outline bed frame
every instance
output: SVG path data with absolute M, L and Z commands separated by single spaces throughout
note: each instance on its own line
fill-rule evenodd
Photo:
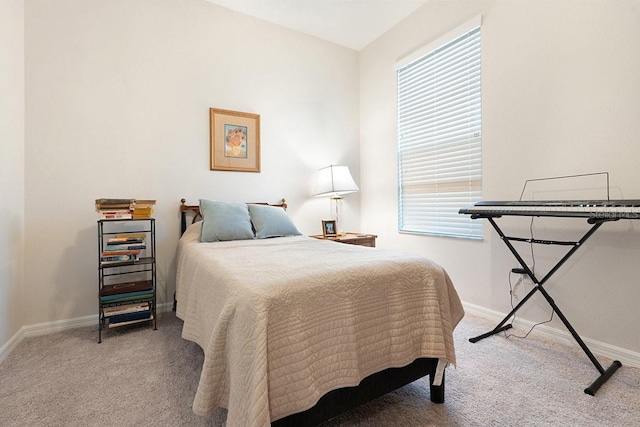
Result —
M 293 414 L 273 422 L 272 427 L 314 426 L 322 423 L 346 411 L 400 388 L 425 376 L 429 375 L 430 393 L 430 400 L 434 403 L 444 403 L 445 397 L 445 379 L 443 370 L 441 384 L 437 386 L 433 384 L 438 362 L 437 358 L 420 358 L 403 367 L 386 369 L 368 376 L 362 380 L 358 386 L 341 388 L 329 392 L 320 398 L 316 405 L 309 409 L 299 413 Z M 187 215 L 192 216 L 191 225 L 201 219 L 201 214 L 198 205 L 186 205 L 186 199 L 181 199 L 180 211 L 181 221 L 181 235 L 185 232 L 187 225 Z M 283 198 L 279 203 L 273 204 L 261 202 L 256 204 L 275 206 L 287 208 L 286 200 Z M 174 312 L 177 302 L 174 295 Z
M 195 223 L 202 218 L 200 211 L 199 205 L 186 205 L 186 199 L 182 198 L 180 207 L 181 217 L 181 235 L 186 231 L 187 225 L 187 214 L 191 214 L 189 215 L 192 216 L 191 224 Z M 280 202 L 273 204 L 268 203 L 264 202 L 253 202 L 249 204 L 252 204 L 266 205 L 271 206 L 280 207 L 286 210 L 287 206 L 286 201 L 283 197 Z

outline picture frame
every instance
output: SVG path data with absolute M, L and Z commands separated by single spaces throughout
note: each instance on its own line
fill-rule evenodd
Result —
M 260 114 L 255 114 L 214 108 L 210 108 L 210 170 L 250 172 L 260 172 Z
M 323 236 L 326 237 L 333 237 L 337 236 L 337 225 L 336 220 L 322 220 L 322 224 Z

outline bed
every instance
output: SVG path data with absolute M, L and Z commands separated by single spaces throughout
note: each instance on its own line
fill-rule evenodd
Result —
M 186 205 L 183 198 L 180 209 L 182 236 L 177 247 L 176 313 L 184 322 L 182 337 L 200 345 L 205 356 L 193 407 L 195 414 L 206 415 L 218 407 L 227 407 L 227 426 L 259 426 L 316 425 L 347 410 L 429 374 L 431 402 L 444 403 L 444 367 L 456 362 L 452 331 L 464 314 L 459 298 L 445 270 L 425 258 L 410 254 L 314 239 L 300 234 L 284 212 L 287 204 L 247 204 L 253 238 L 223 239 L 211 238 L 211 224 L 229 224 L 228 212 L 211 209 L 202 199 L 199 205 Z M 190 225 L 186 218 L 188 213 L 194 214 Z

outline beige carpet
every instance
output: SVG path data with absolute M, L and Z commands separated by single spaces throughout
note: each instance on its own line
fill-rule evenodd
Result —
M 108 331 L 101 344 L 97 344 L 97 327 L 81 328 L 61 333 L 26 339 L 0 365 L 0 426 L 223 426 L 226 414 L 221 408 L 205 419 L 191 412 L 191 403 L 197 386 L 203 353 L 198 346 L 180 338 L 181 322 L 170 312 L 159 317 L 157 332 L 147 327 L 122 328 Z M 493 328 L 494 322 L 468 313 L 455 332 L 459 367 L 447 369 L 446 404 L 437 405 L 430 402 L 426 380 L 418 381 L 328 422 L 328 426 L 640 426 L 640 369 L 622 366 L 593 398 L 582 391 L 596 378 L 597 371 L 579 348 L 549 341 L 534 332 L 525 340 L 495 336 L 471 345 L 467 339 Z M 604 367 L 611 362 L 600 358 Z

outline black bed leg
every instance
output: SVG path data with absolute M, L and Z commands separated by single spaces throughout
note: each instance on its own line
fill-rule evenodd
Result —
M 431 402 L 436 403 L 445 403 L 445 374 L 443 371 L 441 385 L 437 386 L 433 384 L 434 376 L 432 373 L 429 377 L 430 387 L 430 398 Z

